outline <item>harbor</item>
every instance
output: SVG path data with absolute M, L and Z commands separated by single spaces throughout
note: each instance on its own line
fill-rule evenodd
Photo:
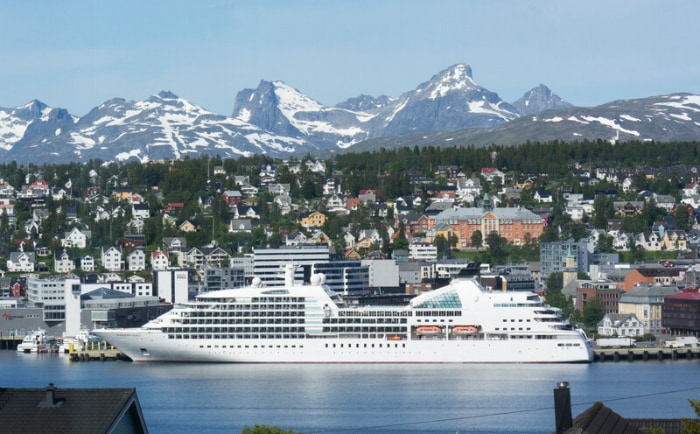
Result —
M 64 350 L 60 350 L 62 346 L 59 339 L 56 344 L 52 348 L 44 350 L 34 351 L 40 353 L 49 353 L 64 354 L 72 361 L 80 362 L 81 361 L 117 361 L 122 360 L 129 361 L 130 359 L 124 355 L 121 351 L 105 342 L 91 342 L 81 346 L 72 343 L 67 345 Z M 0 339 L 0 350 L 18 351 L 18 347 L 24 340 L 24 336 L 2 336 Z
M 680 348 L 649 347 L 647 348 L 593 349 L 593 363 L 613 362 L 654 361 L 667 361 L 700 359 L 700 347 Z M 69 347 L 66 354 L 74 362 L 95 361 L 126 361 L 131 360 L 115 347 L 103 342 L 98 344 L 89 345 L 82 349 Z M 5 337 L 0 337 L 0 350 L 16 350 L 23 337 Z

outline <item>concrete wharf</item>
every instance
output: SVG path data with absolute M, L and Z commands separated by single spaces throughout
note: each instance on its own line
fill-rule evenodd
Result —
M 654 360 L 658 361 L 683 359 L 690 360 L 700 357 L 700 347 L 691 347 L 687 348 L 631 348 L 609 349 L 594 349 L 594 362 L 602 362 L 611 361 L 615 362 L 622 361 L 645 361 Z

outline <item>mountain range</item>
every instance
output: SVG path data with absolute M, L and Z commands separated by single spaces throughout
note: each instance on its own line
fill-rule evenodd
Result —
M 440 72 L 414 89 L 396 97 L 359 95 L 331 107 L 325 106 L 281 81 L 261 81 L 256 89 L 245 89 L 236 94 L 232 115 L 226 116 L 212 113 L 170 92 L 162 91 L 142 101 L 129 101 L 119 98 L 108 100 L 82 117 L 77 117 L 60 108 L 51 108 L 37 100 L 16 108 L 0 108 L 0 160 L 39 164 L 97 159 L 107 162 L 146 161 L 214 154 L 233 158 L 261 153 L 282 158 L 294 155 L 328 156 L 338 152 L 371 150 L 383 147 L 426 145 L 446 146 L 503 144 L 514 145 L 528 141 L 570 141 L 587 139 L 676 141 L 700 138 L 700 96 L 682 93 L 638 99 L 617 101 L 590 108 L 572 106 L 541 84 L 511 103 L 505 102 L 495 93 L 477 84 L 468 65 L 457 64 Z

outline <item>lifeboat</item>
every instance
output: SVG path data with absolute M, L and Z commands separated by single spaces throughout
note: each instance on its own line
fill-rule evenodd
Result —
M 393 341 L 397 341 L 402 339 L 402 337 L 398 335 L 392 335 L 388 337 L 388 340 Z
M 439 334 L 443 331 L 440 327 L 436 326 L 421 326 L 416 328 L 416 333 L 420 335 L 434 335 Z
M 455 326 L 452 330 L 453 333 L 463 335 L 474 334 L 478 332 L 478 327 L 476 326 Z

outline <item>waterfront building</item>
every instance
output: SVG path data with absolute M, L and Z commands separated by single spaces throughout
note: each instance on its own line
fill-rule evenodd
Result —
M 643 336 L 646 331 L 645 324 L 633 314 L 623 314 L 607 313 L 604 317 L 597 325 L 597 334 L 605 336 L 613 336 L 628 337 Z
M 621 314 L 634 314 L 644 325 L 644 333 L 659 334 L 662 330 L 662 308 L 664 301 L 664 297 L 676 294 L 680 291 L 676 287 L 662 286 L 637 286 L 621 294 L 618 304 L 618 312 Z
M 685 288 L 681 293 L 665 297 L 662 309 L 662 323 L 667 332 L 673 335 L 689 335 L 700 336 L 700 293 L 697 287 Z
M 287 264 L 292 264 L 296 266 L 294 280 L 302 282 L 308 282 L 311 275 L 311 266 L 320 263 L 328 263 L 330 259 L 330 254 L 329 247 L 325 245 L 304 245 L 300 246 L 273 248 L 266 248 L 254 249 L 253 255 L 254 261 L 254 276 L 261 279 L 263 285 L 274 286 L 284 284 L 284 269 Z

